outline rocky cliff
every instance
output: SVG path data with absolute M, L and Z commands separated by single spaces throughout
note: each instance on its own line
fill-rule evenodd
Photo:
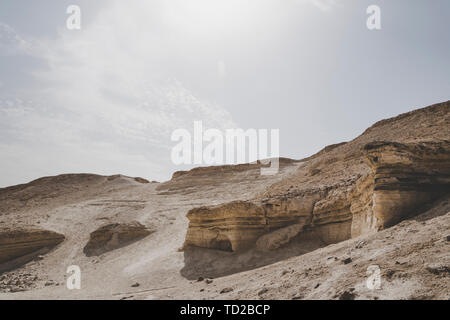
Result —
M 304 161 L 294 174 L 274 184 L 259 196 L 247 201 L 235 201 L 214 206 L 195 208 L 188 211 L 189 226 L 184 247 L 199 247 L 233 251 L 237 251 L 256 246 L 263 250 L 272 250 L 284 245 L 297 236 L 320 239 L 325 245 L 376 232 L 419 212 L 422 206 L 450 192 L 450 103 L 446 102 L 378 122 L 353 141 L 330 146 Z

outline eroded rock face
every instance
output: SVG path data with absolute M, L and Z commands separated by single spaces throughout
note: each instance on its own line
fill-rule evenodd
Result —
M 279 248 L 288 243 L 295 237 L 303 230 L 304 225 L 300 224 L 295 224 L 276 230 L 270 233 L 264 235 L 260 237 L 256 242 L 256 246 L 259 250 L 266 251 L 274 250 Z
M 262 207 L 250 202 L 240 201 L 236 201 L 222 205 L 196 208 L 189 211 L 187 215 L 190 222 L 185 244 L 201 247 L 210 248 L 215 248 L 228 251 L 235 251 L 243 249 L 256 240 L 261 235 L 267 231 L 266 218 L 265 213 Z
M 379 121 L 354 140 L 326 147 L 316 154 L 303 160 L 296 172 L 271 185 L 262 196 L 247 202 L 233 202 L 214 207 L 193 208 L 187 215 L 190 222 L 184 246 L 192 245 L 208 248 L 237 250 L 254 246 L 257 242 L 261 248 L 275 248 L 294 238 L 305 236 L 325 244 L 335 243 L 364 234 L 376 232 L 419 212 L 421 206 L 450 192 L 450 101 L 409 112 L 390 119 Z
M 43 254 L 60 243 L 65 239 L 64 235 L 52 231 L 40 229 L 30 229 L 22 228 L 20 229 L 8 229 L 0 230 L 0 272 L 11 269 L 19 265 L 27 262 L 39 254 Z
M 375 142 L 365 146 L 366 154 L 373 171 L 374 181 L 372 206 L 374 227 L 378 229 L 394 225 L 406 217 L 417 214 L 420 206 L 450 192 L 450 141 L 436 141 L 413 144 L 404 144 L 389 142 Z
M 262 250 L 273 250 L 285 244 L 302 232 L 306 232 L 327 244 L 335 243 L 364 234 L 372 233 L 395 224 L 404 219 L 419 212 L 421 206 L 450 192 L 450 142 L 446 140 L 441 141 L 410 143 L 406 144 L 395 142 L 373 142 L 364 146 L 361 156 L 369 170 L 359 172 L 351 178 L 329 186 L 318 186 L 297 192 L 291 192 L 266 199 L 249 202 L 233 202 L 213 207 L 205 207 L 192 209 L 187 216 L 190 221 L 185 244 L 201 247 L 236 251 L 254 246 Z
M 100 254 L 128 245 L 145 237 L 155 231 L 148 228 L 138 222 L 134 221 L 127 223 L 115 223 L 102 226 L 90 234 L 90 239 L 83 251 L 88 256 L 100 255 Z

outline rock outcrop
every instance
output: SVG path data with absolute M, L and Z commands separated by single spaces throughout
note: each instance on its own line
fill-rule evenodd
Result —
M 441 141 L 425 142 L 414 144 L 404 144 L 392 142 L 376 142 L 367 144 L 364 148 L 372 170 L 373 181 L 372 212 L 363 214 L 361 221 L 371 220 L 371 225 L 362 228 L 370 227 L 377 230 L 391 226 L 408 217 L 418 213 L 421 206 L 438 198 L 450 192 L 450 141 Z
M 213 248 L 229 251 L 234 251 L 242 249 L 255 240 L 260 235 L 267 231 L 267 221 L 263 208 L 250 202 L 240 201 L 235 201 L 224 205 L 195 208 L 189 211 L 187 216 L 190 221 L 190 226 L 187 233 L 186 239 L 186 243 L 200 247 Z
M 146 227 L 138 222 L 134 221 L 127 223 L 115 223 L 102 226 L 90 234 L 90 239 L 84 248 L 84 253 L 88 256 L 100 255 L 101 254 L 128 245 L 145 237 L 155 231 Z
M 295 160 L 287 158 L 279 158 L 278 164 L 279 168 L 278 174 L 274 176 L 269 175 L 265 176 L 261 174 L 262 170 L 270 169 L 271 164 L 270 159 L 263 161 L 258 161 L 254 163 L 200 167 L 194 168 L 188 171 L 178 171 L 173 174 L 171 180 L 160 184 L 157 188 L 161 195 L 167 195 L 183 193 L 185 194 L 190 193 L 194 190 L 203 187 L 209 187 L 213 188 L 222 186 L 225 184 L 239 184 L 251 181 L 257 181 L 262 182 L 271 180 L 273 184 L 273 178 L 283 176 L 289 169 L 303 160 Z
M 65 239 L 64 235 L 52 231 L 40 229 L 8 229 L 0 230 L 0 272 L 2 272 L 16 267 L 31 260 L 33 258 L 38 255 L 46 252 L 60 243 Z
M 259 249 L 275 250 L 299 235 L 317 238 L 326 244 L 336 243 L 357 236 L 376 232 L 418 213 L 424 204 L 450 193 L 450 143 L 447 139 L 450 135 L 450 104 L 446 102 L 379 122 L 353 141 L 332 146 L 307 159 L 294 175 L 274 184 L 262 197 L 251 200 L 227 203 L 217 206 L 194 208 L 188 212 L 189 226 L 184 247 L 193 246 L 216 249 L 238 251 L 255 246 Z M 427 130 L 413 131 L 418 128 L 427 126 Z M 441 131 L 435 130 L 434 125 L 440 127 Z M 388 141 L 382 138 L 393 139 Z
M 291 225 L 277 230 L 262 236 L 258 239 L 256 243 L 256 247 L 260 250 L 264 251 L 268 251 L 277 249 L 287 244 L 300 233 L 303 229 L 304 225 L 300 224 L 295 224 Z
M 365 158 L 372 171 L 370 174 L 329 187 L 313 189 L 297 194 L 287 194 L 281 197 L 266 199 L 258 203 L 239 201 L 212 207 L 197 208 L 190 210 L 187 216 L 190 222 L 186 238 L 186 245 L 236 251 L 253 246 L 259 237 L 272 231 L 274 235 L 267 235 L 258 240 L 257 248 L 275 249 L 292 237 L 295 229 L 294 237 L 303 230 L 313 231 L 324 243 L 334 243 L 389 227 L 414 214 L 422 205 L 450 192 L 450 141 L 441 141 L 416 144 L 404 144 L 389 142 L 375 142 L 364 146 Z M 270 244 L 272 239 L 281 239 L 278 244 Z

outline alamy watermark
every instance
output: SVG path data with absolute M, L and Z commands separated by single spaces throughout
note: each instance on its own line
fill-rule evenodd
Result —
M 189 165 L 193 164 L 198 165 L 216 165 L 250 163 L 258 161 L 269 166 L 261 168 L 261 175 L 272 175 L 278 173 L 279 165 L 279 129 L 248 129 L 244 131 L 243 129 L 227 129 L 223 131 L 213 128 L 204 130 L 202 121 L 194 121 L 193 130 L 193 135 L 189 130 L 183 129 L 177 129 L 172 132 L 171 140 L 178 143 L 172 148 L 171 155 L 172 162 L 176 165 L 184 164 Z
M 76 5 L 69 5 L 66 10 L 66 12 L 69 16 L 66 21 L 66 25 L 67 29 L 72 30 L 81 30 L 81 10 L 80 6 Z M 381 8 L 377 5 L 369 5 L 366 10 L 366 14 L 369 15 L 366 21 L 366 25 L 369 30 L 381 30 Z M 218 68 L 218 72 L 220 77 L 224 77 L 226 72 L 225 66 L 223 61 L 219 61 Z
M 377 5 L 371 5 L 366 9 L 366 13 L 369 15 L 366 22 L 366 25 L 369 30 L 381 30 L 381 10 L 379 6 Z
M 66 283 L 67 289 L 72 290 L 77 289 L 77 290 L 81 289 L 81 270 L 79 266 L 75 265 L 72 265 L 67 268 L 66 273 L 70 274 L 70 275 L 67 279 Z
M 66 12 L 69 16 L 66 21 L 66 25 L 67 29 L 72 30 L 80 30 L 81 28 L 81 8 L 77 5 L 71 5 L 67 7 Z
M 371 265 L 367 267 L 366 274 L 367 277 L 366 282 L 366 287 L 371 290 L 376 290 L 381 289 L 381 271 L 379 266 L 377 265 Z

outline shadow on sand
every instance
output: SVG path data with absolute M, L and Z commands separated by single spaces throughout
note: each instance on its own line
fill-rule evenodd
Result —
M 278 262 L 293 257 L 299 256 L 327 245 L 320 240 L 307 240 L 296 237 L 288 246 L 271 251 L 261 251 L 254 248 L 241 252 L 233 252 L 210 249 L 195 247 L 189 247 L 184 249 L 184 259 L 185 265 L 180 272 L 182 276 L 190 280 L 196 280 L 200 277 L 207 278 L 215 278 L 253 269 Z

